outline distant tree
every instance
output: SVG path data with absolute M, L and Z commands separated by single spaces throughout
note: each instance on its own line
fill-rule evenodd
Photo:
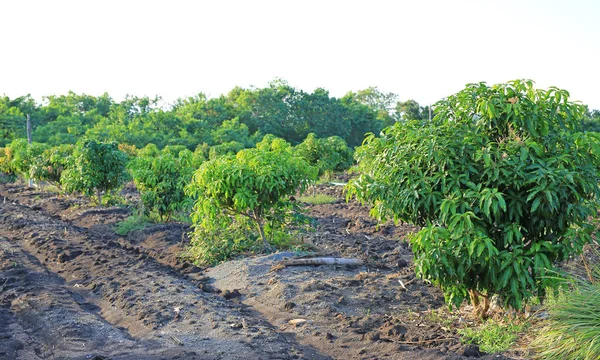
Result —
M 236 141 L 232 141 L 209 147 L 209 159 L 212 160 L 224 155 L 234 155 L 245 148 L 244 144 Z
M 39 124 L 39 107 L 33 98 L 29 95 L 11 99 L 5 96 L 0 98 L 0 146 L 4 146 L 13 140 L 19 138 L 26 138 L 26 115 L 30 115 L 33 128 Z
M 319 137 L 327 137 L 337 135 L 343 138 L 350 134 L 350 129 L 347 125 L 345 116 L 346 110 L 343 105 L 338 99 L 330 97 L 328 91 L 322 88 L 316 88 L 313 93 L 307 93 L 300 91 L 297 96 L 297 100 L 292 108 L 294 121 L 289 122 L 294 125 L 292 135 L 288 135 L 283 139 L 287 139 L 294 144 L 301 142 L 309 133 L 313 132 Z
M 398 102 L 396 106 L 396 112 L 398 115 L 399 120 L 403 121 L 418 120 L 425 120 L 429 118 L 429 107 L 421 107 L 417 101 L 413 100 L 409 100 L 402 102 Z
M 373 133 L 377 134 L 385 127 L 383 122 L 379 119 L 377 111 L 362 103 L 356 99 L 354 93 L 349 93 L 339 100 L 345 108 L 344 117 L 344 125 L 346 134 L 342 136 L 349 146 L 357 146 L 361 145 L 365 138 L 365 133 Z
M 585 115 L 582 121 L 582 127 L 584 131 L 600 132 L 600 110 L 591 110 L 591 112 L 587 106 L 585 106 Z
M 248 126 L 239 122 L 239 118 L 235 118 L 223 121 L 219 127 L 215 127 L 211 134 L 211 144 L 216 145 L 231 142 L 233 141 L 244 144 L 245 147 L 250 147 L 254 146 L 256 142 L 249 132 Z
M 327 172 L 336 170 L 337 171 L 344 170 L 350 167 L 353 161 L 352 156 L 352 150 L 346 144 L 342 138 L 335 136 L 319 139 L 314 133 L 310 133 L 305 140 L 294 148 L 295 153 L 305 159 L 311 165 L 316 167 L 319 171 L 319 176 Z
M 377 113 L 376 118 L 382 123 L 384 128 L 394 123 L 394 115 L 395 109 L 394 105 L 396 104 L 398 96 L 392 93 L 383 93 L 376 87 L 370 87 L 363 90 L 359 90 L 354 96 L 356 100 L 365 105 L 366 105 Z

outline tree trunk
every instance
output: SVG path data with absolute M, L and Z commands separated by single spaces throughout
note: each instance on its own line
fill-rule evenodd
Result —
M 257 216 L 256 211 L 253 215 L 253 218 L 257 225 L 259 233 L 263 242 L 264 250 L 266 251 L 270 249 L 270 245 L 268 243 L 265 235 L 263 226 L 261 218 Z
M 97 189 L 97 192 L 98 204 L 101 208 L 102 205 L 102 193 L 100 189 Z
M 475 309 L 479 307 L 479 298 L 476 291 L 472 289 L 469 289 L 468 291 L 470 298 L 471 305 L 475 308 L 473 309 Z
M 28 113 L 26 116 L 26 129 L 28 144 L 31 144 L 32 142 L 31 129 L 30 116 Z M 30 177 L 28 180 L 28 185 L 29 187 L 33 187 L 33 181 Z
M 481 318 L 485 317 L 489 309 L 489 296 L 484 295 L 473 289 L 469 289 L 468 292 L 470 297 L 471 303 L 473 306 L 473 314 Z M 483 300 L 483 302 L 480 301 Z

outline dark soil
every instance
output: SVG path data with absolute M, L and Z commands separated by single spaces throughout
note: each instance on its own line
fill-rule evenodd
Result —
M 94 208 L 84 199 L 42 193 L 37 190 L 14 185 L 0 185 L 0 359 L 401 359 L 462 359 L 476 354 L 484 358 L 508 358 L 503 355 L 482 355 L 472 347 L 461 344 L 456 333 L 460 318 L 453 323 L 444 322 L 431 315 L 443 312 L 446 307 L 439 290 L 415 278 L 411 252 L 405 236 L 418 229 L 410 226 L 386 224 L 379 226 L 368 215 L 368 209 L 352 202 L 346 204 L 340 187 L 321 185 L 317 191 L 338 197 L 334 204 L 309 206 L 309 215 L 316 219 L 315 231 L 303 238 L 323 255 L 364 259 L 366 265 L 356 268 L 318 266 L 272 267 L 281 259 L 299 255 L 287 252 L 231 261 L 209 269 L 201 269 L 178 257 L 187 242 L 188 226 L 174 223 L 152 226 L 123 237 L 114 232 L 115 224 L 131 215 L 127 208 Z

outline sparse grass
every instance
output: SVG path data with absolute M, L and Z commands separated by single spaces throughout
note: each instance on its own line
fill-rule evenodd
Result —
M 52 184 L 47 184 L 44 186 L 44 190 L 47 192 L 58 194 L 59 194 L 63 191 L 57 186 Z
M 581 359 L 585 360 L 600 359 L 600 268 L 596 268 L 591 275 L 591 279 L 572 279 L 571 290 L 562 292 L 549 307 L 549 317 L 545 324 L 537 329 L 537 336 L 531 345 L 535 358 L 544 359 Z
M 529 321 L 516 318 L 512 319 L 504 319 L 500 321 L 491 319 L 488 320 L 481 325 L 475 328 L 471 327 L 459 329 L 458 333 L 461 337 L 462 343 L 474 343 L 478 345 L 481 351 L 488 353 L 496 353 L 503 352 L 511 348 L 518 339 L 520 334 L 524 333 L 530 326 Z
M 322 194 L 314 194 L 316 195 L 302 196 L 298 197 L 297 199 L 298 201 L 314 205 L 330 204 L 335 202 L 337 199 L 334 197 L 328 195 Z
M 113 192 L 106 192 L 102 197 L 102 206 L 126 206 L 127 204 L 127 200 L 116 192 L 112 191 Z M 95 205 L 99 205 L 96 197 L 92 197 L 91 202 Z
M 177 212 L 171 216 L 171 220 L 177 222 L 185 224 L 190 224 L 192 223 L 190 213 L 185 211 L 180 211 L 182 212 Z
M 324 184 L 329 182 L 335 177 L 335 173 L 331 170 L 327 170 L 320 176 L 317 182 L 317 184 Z
M 118 223 L 117 226 L 116 233 L 123 236 L 127 235 L 132 232 L 143 229 L 147 227 L 151 224 L 151 220 L 147 217 L 143 215 L 139 214 L 135 214 L 130 216 L 123 221 Z
M 457 319 L 457 315 L 450 313 L 441 309 L 434 310 L 432 309 L 425 314 L 424 318 L 430 322 L 437 323 L 445 329 L 449 329 L 453 327 L 454 323 Z

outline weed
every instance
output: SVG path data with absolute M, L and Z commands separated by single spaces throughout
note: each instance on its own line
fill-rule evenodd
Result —
M 454 323 L 457 319 L 457 316 L 447 312 L 442 309 L 436 310 L 431 310 L 425 314 L 425 319 L 432 323 L 436 323 L 442 326 L 442 328 L 448 329 L 452 328 Z
M 475 343 L 480 346 L 481 351 L 488 353 L 497 353 L 505 351 L 514 345 L 519 335 L 527 330 L 531 326 L 528 321 L 515 318 L 513 319 L 505 319 L 501 321 L 490 319 L 478 327 L 474 328 L 467 328 L 459 329 L 458 333 L 461 337 L 462 343 Z
M 297 198 L 298 201 L 314 205 L 329 204 L 334 203 L 337 199 L 334 197 L 328 195 L 322 194 L 314 194 L 316 195 L 306 196 L 301 196 Z
M 127 200 L 122 196 L 117 193 L 119 192 L 112 190 L 114 191 L 106 191 L 102 197 L 102 204 L 98 204 L 98 199 L 95 197 L 90 198 L 90 203 L 95 206 L 123 206 L 127 205 Z
M 146 228 L 151 222 L 148 217 L 140 214 L 135 214 L 130 216 L 124 220 L 118 223 L 117 226 L 116 233 L 123 236 L 127 235 L 132 232 Z

